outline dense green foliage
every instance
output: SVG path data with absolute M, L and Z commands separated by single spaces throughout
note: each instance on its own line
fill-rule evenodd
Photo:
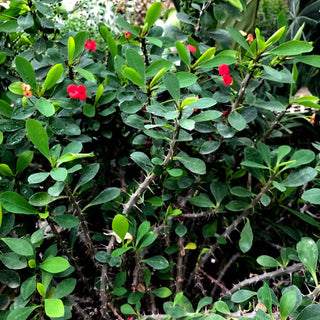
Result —
M 168 25 L 162 27 L 157 24 L 162 15 L 162 4 L 154 3 L 149 9 L 141 27 L 133 26 L 120 16 L 116 21 L 118 28 L 110 31 L 104 24 L 96 27 L 105 43 L 96 43 L 89 31 L 70 32 L 53 18 L 58 2 L 53 0 L 35 1 L 13 1 L 0 11 L 0 206 L 1 270 L 0 319 L 204 319 L 289 319 L 306 320 L 315 319 L 320 315 L 318 273 L 320 241 L 317 236 L 320 228 L 318 210 L 320 203 L 319 171 L 320 165 L 317 119 L 310 113 L 300 114 L 287 112 L 294 104 L 319 110 L 318 98 L 312 94 L 296 98 L 300 64 L 315 69 L 320 67 L 320 56 L 314 54 L 312 43 L 302 40 L 303 28 L 298 29 L 290 38 L 286 21 L 267 39 L 257 29 L 249 37 L 230 25 L 207 35 L 201 31 L 205 9 L 192 30 Z M 236 0 L 220 3 L 214 17 L 218 20 L 227 9 L 245 15 L 245 2 Z M 215 33 L 215 48 L 208 37 Z

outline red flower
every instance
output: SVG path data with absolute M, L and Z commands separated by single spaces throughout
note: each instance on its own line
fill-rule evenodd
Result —
M 125 38 L 129 39 L 131 37 L 131 33 L 130 32 L 126 30 L 125 32 L 124 30 L 124 34 Z
M 252 34 L 251 33 L 247 35 L 247 39 L 246 39 L 249 43 L 250 44 L 253 42 L 254 38 Z
M 219 66 L 218 67 L 218 71 L 221 76 L 224 76 L 229 74 L 229 68 L 227 64 L 223 64 Z
M 224 110 L 226 111 L 222 111 L 222 116 L 226 116 L 228 114 L 228 110 Z
M 195 53 L 197 50 L 194 46 L 190 45 L 187 45 L 187 48 L 190 52 Z
M 91 51 L 95 52 L 96 46 L 96 42 L 93 40 L 90 41 L 88 38 L 86 41 L 85 48 L 89 50 L 93 50 Z
M 233 81 L 232 77 L 228 74 L 224 74 L 226 75 L 223 75 L 223 81 L 225 86 L 230 85 L 231 85 Z
M 84 100 L 87 98 L 86 92 L 86 88 L 82 85 L 77 86 L 73 84 L 72 84 L 67 87 L 67 92 L 68 92 L 70 97 L 74 99 L 79 98 L 77 99 Z

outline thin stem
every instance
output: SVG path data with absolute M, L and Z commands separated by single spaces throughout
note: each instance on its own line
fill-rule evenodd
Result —
M 253 71 L 249 71 L 251 72 L 247 73 L 244 79 L 241 83 L 237 99 L 236 99 L 231 108 L 231 113 L 233 112 L 238 108 L 242 101 L 244 97 L 245 91 L 252 76 L 253 75 Z
M 178 242 L 178 246 L 180 249 L 178 253 L 177 264 L 177 272 L 175 286 L 176 284 L 176 294 L 177 294 L 182 291 L 183 287 L 184 275 L 184 266 L 183 262 L 185 254 L 185 251 L 183 237 L 179 237 Z

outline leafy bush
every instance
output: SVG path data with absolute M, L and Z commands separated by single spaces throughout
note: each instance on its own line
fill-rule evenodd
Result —
M 0 11 L 1 53 L 0 145 L 1 261 L 0 281 L 2 285 L 0 319 L 145 319 L 176 318 L 217 320 L 226 318 L 285 319 L 289 317 L 299 320 L 315 319 L 319 314 L 319 304 L 313 303 L 319 294 L 318 277 L 319 243 L 315 236 L 319 229 L 317 213 L 320 189 L 318 179 L 320 146 L 312 115 L 287 113 L 292 104 L 319 110 L 318 98 L 314 96 L 294 97 L 295 83 L 299 77 L 297 63 L 319 68 L 319 56 L 310 54 L 313 45 L 300 39 L 300 32 L 291 41 L 286 41 L 286 28 L 282 27 L 266 40 L 256 28 L 254 36 L 247 38 L 231 26 L 226 31 L 237 46 L 236 50 L 220 50 L 196 40 L 174 27 L 163 28 L 155 25 L 163 10 L 160 3 L 153 4 L 147 12 L 143 27 L 134 27 L 120 17 L 116 21 L 122 33 L 115 38 L 105 25 L 98 26 L 106 45 L 97 45 L 86 31 L 59 35 L 58 27 L 52 20 L 51 0 L 41 1 L 11 1 L 9 8 Z M 296 139 L 299 130 L 304 134 L 303 139 Z

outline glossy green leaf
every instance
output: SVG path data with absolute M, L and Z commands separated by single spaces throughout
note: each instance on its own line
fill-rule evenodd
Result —
M 62 64 L 57 64 L 50 69 L 44 82 L 42 92 L 46 92 L 45 91 L 50 89 L 56 84 L 63 74 L 64 70 Z
M 301 311 L 296 319 L 297 320 L 318 320 L 320 312 L 320 305 L 318 304 L 311 304 L 306 307 Z
M 15 60 L 17 70 L 19 73 L 21 77 L 25 82 L 25 83 L 30 85 L 35 91 L 37 87 L 37 84 L 35 72 L 30 62 L 24 58 L 20 56 L 17 56 Z
M 11 169 L 7 164 L 0 164 L 0 175 L 11 177 L 14 177 L 14 174 Z
M 118 214 L 113 218 L 112 225 L 112 229 L 121 239 L 123 243 L 124 241 L 125 236 L 129 229 L 129 225 L 128 220 L 123 216 L 124 215 Z
M 212 48 L 210 48 L 205 51 L 197 60 L 194 64 L 194 66 L 198 66 L 198 65 L 206 62 L 212 59 L 216 51 L 216 48 L 214 47 Z
M 132 82 L 138 86 L 142 88 L 145 88 L 145 83 L 139 74 L 135 69 L 125 66 L 123 66 L 122 69 L 122 73 Z
M 227 27 L 227 30 L 232 38 L 243 48 L 247 51 L 250 51 L 250 48 L 247 42 L 240 32 L 237 30 L 231 27 Z
M 96 79 L 94 74 L 82 68 L 78 67 L 74 67 L 75 70 L 85 79 L 91 82 L 96 82 Z
M 150 160 L 146 154 L 142 152 L 138 151 L 137 151 L 130 154 L 130 157 L 137 165 L 148 173 L 152 171 L 153 167 L 153 166 Z
M 180 87 L 179 82 L 175 75 L 170 73 L 167 73 L 163 78 L 164 83 L 166 88 L 174 100 L 177 101 L 180 99 Z
M 313 239 L 305 237 L 306 238 L 302 238 L 302 240 L 297 243 L 297 249 L 298 255 L 300 260 L 306 268 L 311 274 L 317 286 L 318 284 L 316 273 L 317 264 L 318 258 L 318 249 L 317 245 L 314 241 Z
M 132 35 L 136 37 L 140 35 L 139 34 L 135 28 L 124 19 L 121 17 L 120 17 L 116 19 L 116 23 L 124 30 L 122 31 L 129 31 Z
M 36 275 L 34 275 L 25 280 L 21 285 L 20 291 L 21 293 L 22 298 L 26 300 L 33 294 L 36 289 Z
M 158 255 L 157 256 L 153 256 L 153 257 L 142 260 L 144 262 L 153 268 L 157 270 L 162 270 L 167 268 L 168 266 L 169 268 L 169 263 L 165 257 Z
M 206 166 L 204 161 L 200 159 L 191 157 L 189 156 L 184 152 L 179 152 L 175 158 L 177 160 L 183 164 L 187 169 L 196 174 L 198 174 L 202 175 L 206 173 Z
M 306 167 L 304 168 L 298 169 L 290 172 L 287 178 L 283 181 L 282 182 L 283 185 L 289 187 L 294 187 L 301 186 L 305 184 L 310 181 L 318 175 L 316 174 L 318 174 L 316 170 L 310 167 Z
M 56 318 L 65 316 L 64 315 L 64 306 L 62 300 L 58 299 L 45 299 L 44 302 L 44 306 L 46 315 L 49 317 Z
M 186 47 L 181 42 L 177 41 L 175 44 L 178 54 L 180 58 L 186 65 L 190 65 L 190 60 Z
M 50 174 L 47 172 L 41 172 L 33 174 L 28 177 L 28 183 L 33 184 L 40 183 L 44 181 L 47 177 L 49 177 Z
M 235 303 L 240 303 L 244 302 L 248 300 L 257 294 L 254 292 L 249 290 L 243 289 L 244 290 L 240 290 L 234 293 L 231 298 L 231 301 Z
M 98 205 L 100 204 L 109 202 L 115 199 L 119 196 L 120 192 L 120 189 L 115 187 L 111 187 L 104 190 L 91 202 L 83 209 L 83 211 L 87 208 L 91 206 Z
M 231 126 L 238 131 L 242 131 L 246 126 L 246 121 L 244 117 L 242 115 L 235 111 L 230 114 L 228 118 L 228 121 Z
M 239 244 L 240 250 L 244 253 L 248 252 L 251 249 L 253 240 L 253 234 L 249 219 L 247 219 L 247 221 L 244 227 L 241 232 L 240 237 Z
M 303 53 L 309 52 L 313 50 L 313 46 L 309 43 L 305 41 L 292 40 L 279 45 L 266 53 L 277 55 L 290 56 L 299 55 Z
M 320 55 L 307 55 L 303 56 L 296 56 L 294 57 L 295 61 L 301 62 L 305 64 L 310 65 L 317 68 L 320 68 Z
M 0 255 L 0 259 L 3 264 L 8 268 L 14 270 L 18 270 L 26 268 L 28 265 L 27 258 L 24 256 L 19 255 L 13 252 L 7 252 L 9 253 L 4 253 Z
M 306 191 L 302 194 L 302 199 L 311 203 L 316 204 L 320 204 L 320 188 L 313 188 Z
M 67 169 L 63 168 L 53 168 L 50 172 L 50 176 L 56 181 L 65 181 L 65 180 L 67 177 L 68 173 Z
M 314 160 L 315 158 L 315 153 L 311 150 L 305 149 L 302 149 L 295 151 L 291 158 L 290 157 L 289 161 L 294 161 L 294 162 L 285 166 L 285 169 L 290 168 L 295 168 L 303 165 L 308 164 Z
M 189 203 L 190 202 L 194 205 L 198 207 L 205 208 L 213 208 L 215 206 L 213 202 L 205 195 L 201 195 L 197 196 L 188 198 Z
M 28 136 L 31 141 L 34 145 L 42 154 L 44 156 L 50 161 L 49 145 L 47 132 L 46 131 L 38 121 L 33 119 L 28 119 L 26 122 L 26 127 Z
M 225 302 L 221 300 L 220 301 L 216 301 L 213 305 L 213 309 L 223 314 L 230 314 L 230 310 L 226 302 Z M 209 302 L 209 301 L 210 300 L 206 301 Z
M 289 292 L 284 293 L 281 298 L 280 301 L 280 312 L 281 320 L 286 320 L 287 318 L 294 309 L 296 305 L 297 300 L 296 295 L 296 293 L 292 291 L 287 291 Z
M 257 258 L 258 265 L 259 264 L 264 267 L 269 268 L 275 268 L 279 266 L 279 262 L 277 260 L 270 256 L 266 255 L 262 255 Z
M 61 257 L 53 257 L 51 256 L 46 259 L 40 264 L 40 268 L 45 271 L 53 274 L 62 272 L 69 268 L 70 266 L 69 262 L 65 259 Z
M 169 288 L 165 287 L 161 287 L 151 292 L 154 294 L 154 295 L 160 298 L 167 298 L 172 295 L 172 291 Z
M 187 105 L 186 108 L 200 109 L 204 109 L 209 108 L 217 104 L 217 102 L 215 99 L 211 98 L 201 98 Z M 221 112 L 213 110 L 209 110 L 215 112 L 215 115 L 221 115 Z M 202 116 L 200 115 L 199 115 L 200 117 Z M 194 116 L 193 119 L 195 118 Z M 213 113 L 212 114 L 213 116 Z
M 2 241 L 5 242 L 8 247 L 14 252 L 19 255 L 26 256 L 31 256 L 34 254 L 34 250 L 31 244 L 28 240 L 20 238 L 1 238 Z
M 87 32 L 83 31 L 80 31 L 75 35 L 73 39 L 74 39 L 75 44 L 74 57 L 72 58 L 77 58 L 84 50 L 85 45 L 87 38 Z
M 29 166 L 32 161 L 33 157 L 33 152 L 28 150 L 23 152 L 19 155 L 16 165 L 16 173 L 20 173 L 21 172 Z
M 70 214 L 66 214 L 62 215 L 53 217 L 52 218 L 57 224 L 64 228 L 71 228 L 76 227 L 79 225 L 79 221 L 78 218 Z
M 33 306 L 31 307 L 24 307 L 15 309 L 9 312 L 11 313 L 7 316 L 6 320 L 26 320 L 29 316 L 35 309 L 39 307 L 40 306 Z
M 156 2 L 152 4 L 148 10 L 145 17 L 145 25 L 148 24 L 148 28 L 152 28 L 150 27 L 158 20 L 161 15 L 162 11 L 162 6 L 160 2 Z
M 36 107 L 40 113 L 48 117 L 50 117 L 54 115 L 55 113 L 55 109 L 53 105 L 46 99 L 42 97 L 37 101 L 36 106 Z
M 75 278 L 69 278 L 61 281 L 56 287 L 56 288 L 53 293 L 52 298 L 58 299 L 66 296 L 73 292 L 74 289 L 76 285 L 77 281 Z
M 69 37 L 68 40 L 68 61 L 69 65 L 72 65 L 72 61 L 75 53 L 75 42 L 73 38 L 71 37 Z
M 81 175 L 77 184 L 77 188 L 85 184 L 93 179 L 97 174 L 99 170 L 100 166 L 98 163 L 95 163 L 87 165 L 81 173 Z
M 136 313 L 132 307 L 130 307 L 132 306 L 128 304 L 124 304 L 120 306 L 120 310 L 123 314 L 128 315 L 134 314 Z
M 143 59 L 139 53 L 136 50 L 129 48 L 126 51 L 126 59 L 129 67 L 133 68 L 139 75 L 143 82 L 145 82 L 145 65 Z
M 150 223 L 149 221 L 143 221 L 139 227 L 137 233 L 137 237 L 136 242 L 139 243 L 139 242 L 142 238 L 150 229 L 151 224 Z
M 15 20 L 8 20 L 10 21 L 6 21 L 0 24 L 0 32 L 5 32 L 9 33 L 16 32 L 18 27 L 19 27 L 18 22 Z
M 2 206 L 8 211 L 13 213 L 24 214 L 38 214 L 39 212 L 25 200 L 22 196 L 15 192 L 10 191 L 6 191 L 0 195 L 0 201 Z

